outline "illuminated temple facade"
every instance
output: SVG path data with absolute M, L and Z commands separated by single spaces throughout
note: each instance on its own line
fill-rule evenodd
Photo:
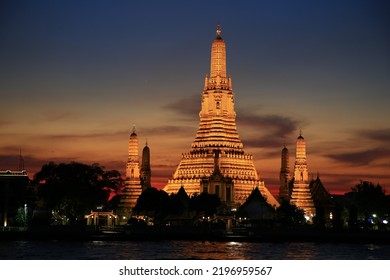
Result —
M 138 135 L 136 134 L 135 127 L 133 127 L 133 130 L 130 136 L 129 142 L 128 157 L 126 168 L 126 174 L 125 185 L 119 201 L 117 213 L 120 219 L 120 223 L 125 223 L 132 214 L 132 210 L 135 206 L 138 198 L 141 194 L 143 190 L 151 187 L 150 183 L 151 181 L 150 158 L 150 152 L 149 148 L 147 144 L 143 150 L 142 157 L 142 164 L 140 169 L 139 163 L 138 144 Z
M 303 209 L 307 218 L 311 220 L 313 216 L 315 216 L 316 211 L 312 196 L 311 189 L 310 191 L 309 176 L 306 155 L 306 144 L 304 139 L 301 133 L 297 139 L 296 146 L 296 152 L 294 170 L 294 179 L 292 192 L 291 196 L 290 203 L 295 205 L 299 208 Z
M 205 77 L 204 89 L 201 97 L 200 124 L 190 151 L 184 154 L 175 172 L 164 189 L 167 193 L 177 193 L 182 186 L 189 195 L 205 192 L 216 194 L 228 205 L 236 205 L 243 204 L 252 191 L 257 187 L 270 205 L 278 207 L 279 203 L 268 190 L 260 179 L 259 175 L 255 168 L 252 155 L 244 153 L 243 144 L 239 137 L 236 126 L 236 114 L 234 108 L 234 97 L 231 77 L 227 76 L 226 67 L 226 45 L 221 36 L 221 29 L 218 25 L 216 37 L 212 44 L 211 55 L 210 75 Z

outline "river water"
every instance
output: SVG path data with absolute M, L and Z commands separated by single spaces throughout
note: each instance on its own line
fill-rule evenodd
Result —
M 180 259 L 245 260 L 265 259 L 270 260 L 356 260 L 390 260 L 390 244 L 359 244 L 337 243 L 284 242 L 278 243 L 261 242 L 255 243 L 247 242 L 169 241 L 30 241 L 20 240 L 14 241 L 6 240 L 0 242 L 0 259 L 21 260 L 81 260 L 122 260 L 131 259 L 135 260 Z

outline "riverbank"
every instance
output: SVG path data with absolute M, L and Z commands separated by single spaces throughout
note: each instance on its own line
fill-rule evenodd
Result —
M 360 243 L 390 244 L 390 231 L 358 230 L 354 231 L 346 230 L 337 230 L 309 228 L 260 229 L 233 232 L 226 232 L 222 230 L 218 230 L 203 228 L 189 227 L 154 227 L 136 228 L 120 227 L 113 229 L 98 229 L 81 227 L 59 226 L 49 226 L 47 227 L 36 227 L 23 230 L 5 231 L 0 231 L 0 239 L 5 240 L 75 240 L 86 241 L 91 240 L 95 241 L 112 240 L 147 241 L 180 240 L 238 242 L 305 242 Z

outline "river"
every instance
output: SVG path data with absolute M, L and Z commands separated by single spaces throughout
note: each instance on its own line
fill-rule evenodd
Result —
M 0 259 L 17 260 L 120 260 L 132 259 L 134 260 L 175 259 L 250 260 L 260 259 L 273 260 L 377 260 L 385 260 L 390 259 L 390 244 L 325 243 L 303 242 L 220 242 L 198 241 L 104 241 L 66 241 L 4 240 L 0 242 Z

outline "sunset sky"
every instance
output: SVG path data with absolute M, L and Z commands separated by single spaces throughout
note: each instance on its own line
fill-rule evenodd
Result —
M 246 152 L 253 154 L 257 170 L 268 188 L 275 194 L 278 189 L 281 150 L 285 144 L 290 152 L 290 169 L 293 171 L 295 144 L 300 128 L 306 141 L 309 172 L 316 177 L 318 172 L 325 187 L 332 193 L 347 192 L 362 179 L 379 183 L 390 191 L 390 7 L 389 1 L 304 1 L 181 1 L 177 0 L 167 1 L 15 1 L 0 2 L 0 170 L 18 169 L 20 148 L 25 161 L 25 168 L 31 178 L 47 161 L 97 163 L 108 169 L 117 169 L 124 175 L 129 136 L 135 123 L 140 142 L 140 154 L 147 139 L 151 151 L 152 185 L 160 188 L 164 186 L 181 159 L 181 154 L 189 151 L 199 124 L 200 99 L 205 75 L 209 73 L 211 46 L 218 22 L 222 27 L 222 34 L 227 46 L 227 72 L 232 78 L 238 130 Z

